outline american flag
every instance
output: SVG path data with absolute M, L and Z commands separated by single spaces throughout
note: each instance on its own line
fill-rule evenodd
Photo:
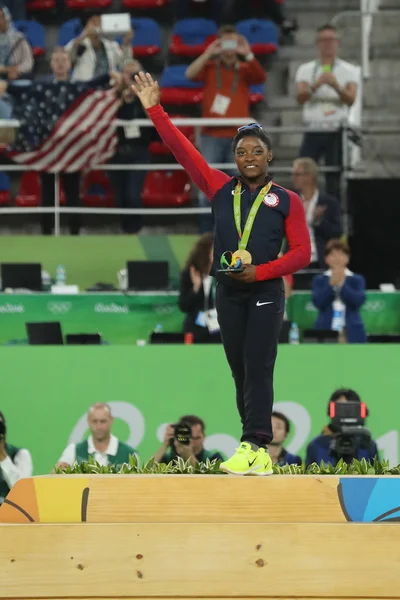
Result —
M 108 83 L 108 77 L 89 82 L 34 82 L 24 86 L 10 85 L 8 89 L 14 100 L 13 117 L 21 122 L 17 132 L 15 142 L 8 153 L 12 160 L 33 169 L 48 172 L 74 172 L 105 163 L 114 154 L 117 142 L 116 127 L 113 122 L 120 103 L 113 88 L 104 89 Z

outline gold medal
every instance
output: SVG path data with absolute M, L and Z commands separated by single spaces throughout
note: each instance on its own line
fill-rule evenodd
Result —
M 240 258 L 242 262 L 242 264 L 251 264 L 252 262 L 252 257 L 249 251 L 248 251 L 244 249 L 239 249 L 233 253 L 233 258 Z

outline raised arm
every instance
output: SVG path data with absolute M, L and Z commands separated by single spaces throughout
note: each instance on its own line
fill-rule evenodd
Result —
M 231 179 L 228 175 L 216 169 L 212 169 L 207 163 L 202 156 L 185 135 L 176 128 L 160 104 L 160 92 L 157 82 L 154 82 L 150 74 L 141 72 L 135 78 L 134 90 L 155 126 L 159 134 L 174 155 L 179 164 L 186 170 L 193 181 L 206 195 L 210 200 L 220 188 Z

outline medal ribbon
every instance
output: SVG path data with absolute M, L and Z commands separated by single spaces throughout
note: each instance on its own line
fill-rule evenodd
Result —
M 263 200 L 265 195 L 268 193 L 272 186 L 272 181 L 271 181 L 261 189 L 258 195 L 254 201 L 249 213 L 243 232 L 241 230 L 241 191 L 242 185 L 239 180 L 235 188 L 234 197 L 234 217 L 239 239 L 238 250 L 245 250 L 247 246 L 254 222 L 256 216 Z

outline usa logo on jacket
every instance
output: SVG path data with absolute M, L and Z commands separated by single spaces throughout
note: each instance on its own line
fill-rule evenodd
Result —
M 266 205 L 273 208 L 274 207 L 278 206 L 279 202 L 279 197 L 274 193 L 269 193 L 264 196 L 263 201 Z

